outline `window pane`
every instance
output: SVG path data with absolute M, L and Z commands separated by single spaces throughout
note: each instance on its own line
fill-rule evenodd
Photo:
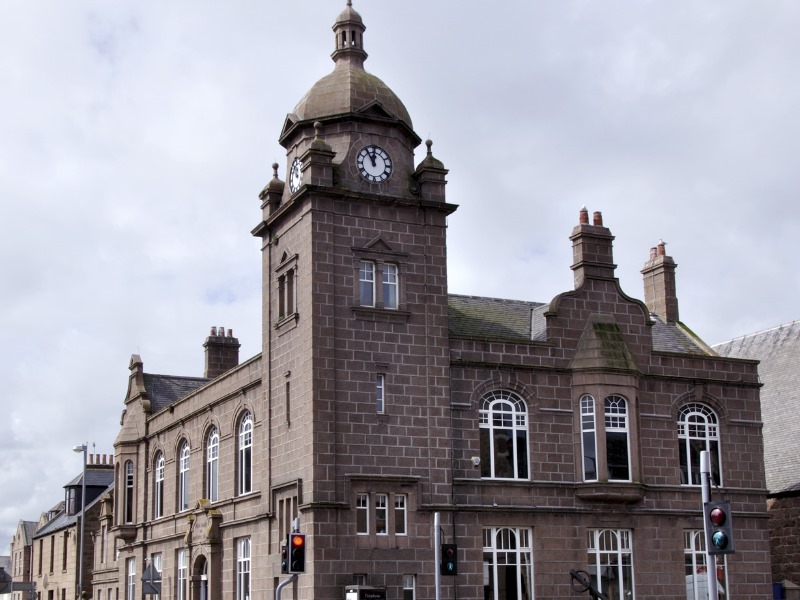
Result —
M 356 503 L 356 526 L 357 534 L 369 534 L 368 523 L 368 494 L 357 494 Z
M 388 510 L 387 503 L 387 494 L 376 494 L 375 497 L 376 523 L 376 533 L 379 535 L 384 535 L 388 534 L 387 527 Z
M 359 275 L 360 289 L 360 306 L 375 306 L 374 293 L 374 272 L 375 266 L 373 262 L 363 261 L 361 263 Z
M 385 308 L 394 309 L 398 308 L 398 285 L 397 266 L 390 264 L 383 264 L 383 303 Z

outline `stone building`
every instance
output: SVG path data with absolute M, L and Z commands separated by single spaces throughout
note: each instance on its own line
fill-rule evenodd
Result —
M 349 2 L 334 23 L 334 70 L 315 84 L 285 119 L 279 138 L 287 153 L 284 183 L 276 163 L 272 179 L 260 194 L 262 215 L 252 233 L 262 240 L 263 319 L 261 353 L 240 363 L 237 340 L 229 329 L 214 327 L 205 342 L 206 368 L 203 378 L 148 374 L 139 355 L 132 358 L 121 428 L 115 444 L 115 492 L 102 512 L 116 551 L 96 558 L 94 592 L 98 600 L 110 600 L 116 586 L 125 600 L 141 597 L 144 581 L 159 579 L 162 599 L 272 599 L 281 581 L 281 549 L 296 517 L 308 539 L 307 568 L 282 592 L 298 599 L 341 599 L 349 587 L 374 588 L 373 597 L 413 599 L 435 597 L 434 520 L 440 516 L 442 542 L 457 545 L 457 576 L 442 576 L 442 598 L 491 599 L 574 598 L 569 570 L 580 569 L 612 598 L 704 598 L 705 561 L 699 473 L 699 451 L 710 450 L 715 481 L 736 512 L 737 553 L 720 561 L 717 574 L 727 595 L 740 599 L 766 598 L 770 587 L 758 375 L 754 362 L 719 357 L 679 321 L 674 262 L 659 244 L 644 266 L 645 301 L 624 294 L 615 275 L 611 235 L 600 214 L 581 209 L 572 232 L 574 287 L 545 303 L 454 295 L 448 292 L 446 220 L 458 207 L 445 201 L 446 169 L 427 142 L 424 158 L 415 166 L 414 151 L 421 141 L 402 102 L 379 78 L 365 71 L 364 22 Z
M 35 587 L 36 600 L 71 600 L 77 597 L 81 574 L 83 578 L 83 588 L 88 598 L 91 582 L 93 545 L 98 522 L 99 498 L 113 483 L 113 461 L 111 455 L 90 455 L 85 472 L 86 482 L 83 486 L 83 472 L 65 486 L 65 500 L 42 515 L 32 538 L 30 578 Z M 82 519 L 86 519 L 83 543 L 83 574 L 80 567 Z M 86 496 L 85 508 L 82 494 L 85 486 Z
M 796 418 L 800 403 L 798 364 L 800 360 L 800 322 L 794 322 L 736 338 L 714 347 L 721 355 L 759 361 L 759 372 L 763 385 L 761 396 L 764 427 L 764 455 L 768 501 L 773 582 L 785 588 L 787 598 L 800 598 L 800 421 Z
M 11 568 L 10 572 L 16 591 L 11 591 L 12 600 L 27 600 L 27 595 L 22 590 L 31 583 L 31 563 L 33 539 L 38 522 L 20 520 L 10 545 Z

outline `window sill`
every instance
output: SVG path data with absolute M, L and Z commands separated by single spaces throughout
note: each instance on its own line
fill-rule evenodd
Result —
M 296 327 L 299 320 L 299 314 L 296 312 L 283 317 L 281 317 L 275 325 L 275 329 L 280 335 Z
M 372 307 L 356 306 L 351 309 L 355 317 L 360 320 L 378 322 L 401 323 L 407 323 L 411 314 L 407 311 Z
M 576 497 L 585 501 L 606 502 L 627 504 L 631 504 L 641 502 L 644 498 L 644 494 L 645 490 L 643 485 L 636 483 L 614 482 L 592 482 L 576 485 Z

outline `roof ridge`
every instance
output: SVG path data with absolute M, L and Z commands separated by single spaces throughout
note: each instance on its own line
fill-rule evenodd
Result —
M 781 324 L 758 331 L 738 336 L 722 342 L 713 345 L 714 348 L 737 341 L 758 336 L 767 333 L 778 330 L 782 328 L 800 325 L 800 320 L 795 320 L 790 322 Z

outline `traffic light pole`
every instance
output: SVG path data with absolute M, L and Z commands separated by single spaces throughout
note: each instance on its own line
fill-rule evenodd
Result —
M 435 585 L 435 600 L 441 600 L 441 575 L 440 571 L 441 555 L 441 528 L 440 513 L 435 511 L 434 516 L 434 563 Z
M 703 450 L 700 454 L 700 471 L 701 479 L 703 519 L 706 541 L 708 538 L 708 524 L 705 515 L 705 503 L 711 502 L 711 488 L 710 481 L 711 477 L 710 466 L 710 452 Z M 718 594 L 716 568 L 716 557 L 709 552 L 708 542 L 706 545 L 706 551 L 708 600 L 719 600 Z
M 275 600 L 281 600 L 281 594 L 284 587 L 297 580 L 297 574 L 293 574 L 293 575 L 280 583 L 276 588 L 275 593 Z

